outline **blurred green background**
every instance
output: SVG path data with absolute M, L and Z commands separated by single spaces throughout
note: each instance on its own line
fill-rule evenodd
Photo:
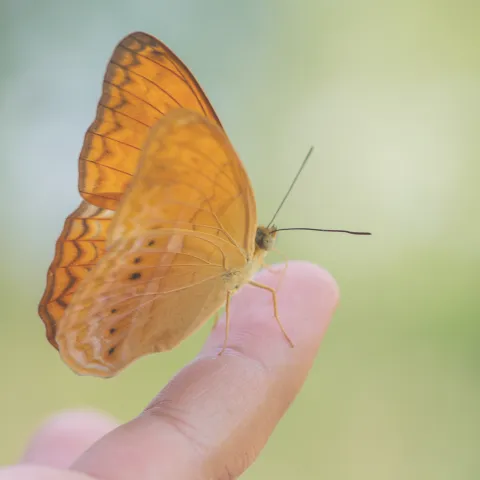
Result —
M 298 232 L 281 235 L 277 246 L 291 259 L 305 259 L 325 265 L 339 281 L 343 300 L 304 389 L 275 432 L 265 450 L 244 478 L 363 479 L 480 479 L 480 369 L 479 220 L 480 2 L 470 0 L 400 1 L 351 0 L 243 1 L 200 0 L 8 1 L 0 1 L 0 105 L 2 158 L 0 179 L 2 319 L 0 377 L 0 463 L 16 462 L 29 435 L 49 414 L 68 407 L 94 406 L 127 420 L 136 415 L 164 383 L 196 354 L 209 330 L 208 326 L 173 352 L 143 359 L 110 381 L 78 377 L 66 368 L 44 338 L 44 328 L 36 312 L 55 244 L 65 217 L 78 205 L 77 159 L 85 131 L 93 117 L 106 63 L 116 43 L 130 31 L 143 30 L 163 39 L 184 61 L 202 84 L 247 168 L 256 192 L 260 222 L 269 220 L 311 144 L 316 152 L 277 221 L 278 225 L 372 230 L 372 238 Z

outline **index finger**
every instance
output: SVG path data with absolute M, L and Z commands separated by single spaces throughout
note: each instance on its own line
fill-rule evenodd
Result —
M 319 345 L 338 300 L 338 289 L 332 277 L 325 271 L 311 264 L 291 262 L 277 296 L 279 315 L 285 329 L 296 345 L 292 349 L 283 336 L 273 316 L 271 295 L 265 290 L 247 286 L 231 302 L 231 328 L 228 340 L 228 348 L 222 356 L 217 356 L 223 344 L 225 323 L 220 321 L 197 358 L 174 377 L 140 416 L 113 431 L 98 442 L 75 463 L 72 468 L 106 480 L 151 479 L 234 478 L 242 473 L 255 459 L 278 422 L 300 389 L 311 367 Z M 256 281 L 276 287 L 278 275 L 264 271 L 257 276 Z

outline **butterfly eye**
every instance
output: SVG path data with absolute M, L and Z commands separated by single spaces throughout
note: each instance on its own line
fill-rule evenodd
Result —
M 116 347 L 114 346 L 115 347 L 111 347 L 108 351 L 108 355 L 111 356 L 115 351 Z

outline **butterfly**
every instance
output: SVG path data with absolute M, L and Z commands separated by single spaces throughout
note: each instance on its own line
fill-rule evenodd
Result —
M 141 356 L 172 349 L 198 328 L 225 304 L 228 328 L 230 298 L 241 286 L 248 283 L 265 290 L 272 296 L 274 315 L 287 340 L 293 345 L 280 323 L 276 306 L 276 290 L 251 279 L 263 264 L 265 255 L 273 246 L 277 231 L 274 226 L 262 227 L 257 225 L 255 198 L 248 176 L 209 101 L 190 71 L 166 45 L 148 34 L 137 32 L 127 36 L 116 47 L 107 67 L 95 119 L 87 131 L 79 159 L 79 191 L 84 201 L 66 220 L 47 274 L 47 285 L 39 306 L 39 314 L 45 325 L 48 339 L 68 366 L 78 374 L 111 377 Z

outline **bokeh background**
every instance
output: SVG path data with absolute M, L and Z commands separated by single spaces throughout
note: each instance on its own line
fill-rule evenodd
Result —
M 480 370 L 479 219 L 480 3 L 472 0 L 399 1 L 352 0 L 134 1 L 4 0 L 0 2 L 0 142 L 1 146 L 0 201 L 1 222 L 0 463 L 16 462 L 30 433 L 51 413 L 69 407 L 97 406 L 126 421 L 137 414 L 167 380 L 196 354 L 210 328 L 206 327 L 173 352 L 143 359 L 109 381 L 77 377 L 66 368 L 44 338 L 44 328 L 36 312 L 56 239 L 66 216 L 78 205 L 77 159 L 85 131 L 93 117 L 106 63 L 116 43 L 130 31 L 144 30 L 162 39 L 186 62 L 204 88 L 248 169 L 256 192 L 260 220 L 268 222 L 311 144 L 316 152 L 278 219 L 278 225 L 372 230 L 372 238 L 298 232 L 281 235 L 278 246 L 290 259 L 304 259 L 322 264 L 332 272 L 341 286 L 342 302 L 303 391 L 276 430 L 263 454 L 243 478 L 364 479 L 480 479 Z

